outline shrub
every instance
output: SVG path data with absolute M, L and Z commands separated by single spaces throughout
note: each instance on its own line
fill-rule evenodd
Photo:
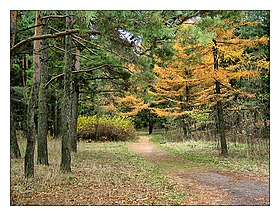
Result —
M 136 136 L 136 131 L 132 122 L 130 118 L 120 116 L 108 117 L 104 116 L 100 117 L 94 116 L 79 116 L 78 121 L 77 130 L 78 138 L 85 139 L 90 139 L 96 141 L 127 141 L 132 139 Z

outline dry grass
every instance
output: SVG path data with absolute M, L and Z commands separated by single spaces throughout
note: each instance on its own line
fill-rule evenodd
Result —
M 72 155 L 72 172 L 68 174 L 64 174 L 59 171 L 60 157 L 60 140 L 49 140 L 49 166 L 35 165 L 35 177 L 31 179 L 25 179 L 23 173 L 23 167 L 24 159 L 11 160 L 11 205 L 179 205 L 184 199 L 184 195 L 178 192 L 175 184 L 163 176 L 159 169 L 147 162 L 128 148 L 128 143 L 120 142 L 92 143 L 79 143 L 78 148 L 78 153 Z M 23 142 L 20 147 L 24 147 Z

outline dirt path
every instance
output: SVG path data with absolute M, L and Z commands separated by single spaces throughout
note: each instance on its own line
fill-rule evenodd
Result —
M 170 179 L 178 184 L 178 189 L 187 193 L 187 199 L 184 205 L 269 205 L 269 183 L 268 179 L 259 179 L 247 176 L 243 173 L 240 173 L 228 171 L 221 171 L 211 170 L 203 165 L 179 158 L 168 153 L 160 149 L 155 145 L 151 143 L 148 136 L 141 136 L 139 142 L 130 145 L 131 149 L 150 162 L 162 169 Z

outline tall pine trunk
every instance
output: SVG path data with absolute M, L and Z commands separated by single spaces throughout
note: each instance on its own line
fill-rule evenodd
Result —
M 62 138 L 61 159 L 61 163 L 60 167 L 61 171 L 66 172 L 71 172 L 71 136 L 69 136 L 69 133 L 71 129 L 71 120 L 72 116 L 71 103 L 72 97 L 71 99 L 72 71 L 73 62 L 72 59 L 72 55 L 71 51 L 73 42 L 72 41 L 72 36 L 70 35 L 66 35 L 65 38 L 65 51 L 64 62 L 65 66 L 64 71 L 64 89 L 63 104 L 62 113 L 63 117 L 62 126 Z M 71 16 L 67 16 L 66 19 L 66 30 L 70 29 L 72 24 Z
M 39 83 L 40 79 L 40 52 L 39 54 L 40 46 L 40 40 L 36 40 L 35 42 L 34 40 L 34 51 L 33 55 L 34 71 L 32 88 L 30 94 L 28 102 L 27 115 L 27 143 L 25 155 L 25 164 L 24 162 L 25 177 L 29 178 L 34 176 L 34 153 L 36 138 L 36 130 L 34 118 L 35 114 L 35 110 L 38 100 Z M 41 24 L 41 18 L 39 13 L 37 10 L 36 14 L 35 29 L 35 36 L 37 36 L 41 34 L 41 26 L 37 26 Z
M 10 157 L 13 158 L 20 158 L 21 156 L 20 150 L 19 147 L 17 140 L 16 133 L 15 114 L 12 102 L 12 100 L 11 99 L 10 106 Z M 15 43 L 15 38 L 16 34 L 15 32 L 16 28 L 17 12 L 18 11 L 10 11 L 10 47 L 13 47 Z M 10 75 L 12 75 L 13 56 L 11 56 L 10 61 L 10 67 L 11 71 Z M 11 97 L 13 96 L 11 88 L 10 91 Z
M 221 85 L 219 81 L 217 79 L 215 83 L 215 88 L 216 92 L 215 92 L 218 96 L 218 100 L 216 105 L 217 115 L 217 122 L 218 132 L 220 137 L 221 153 L 224 156 L 228 154 L 225 132 L 225 126 L 223 112 L 222 103 L 219 97 L 219 96 L 221 93 Z M 214 44 L 213 48 L 214 64 L 214 70 L 218 70 L 218 52 L 216 40 L 213 39 Z
M 48 126 L 48 111 L 47 94 L 47 90 L 45 86 L 47 81 L 48 71 L 48 48 L 47 50 L 48 45 L 46 39 L 42 39 L 44 40 L 41 40 L 41 73 L 40 79 L 39 94 L 39 99 L 38 106 L 39 110 L 38 115 L 38 142 L 37 140 L 38 145 L 37 152 L 38 156 L 37 161 L 38 164 L 48 165 L 49 164 L 48 159 L 48 148 L 47 144 Z M 42 29 L 42 34 L 47 34 L 47 26 L 43 25 Z M 45 24 L 45 20 L 43 20 L 43 24 L 44 24 Z
M 77 82 L 74 82 L 73 85 L 71 107 L 72 110 L 71 115 L 72 113 L 71 120 L 71 130 L 69 135 L 71 136 L 71 151 L 76 152 L 77 152 L 77 128 L 78 110 L 78 104 L 79 90 L 79 86 Z
M 71 106 L 72 110 L 72 119 L 70 137 L 71 135 L 71 149 L 73 152 L 77 152 L 77 128 L 78 110 L 79 91 L 79 85 L 77 80 L 74 80 L 73 84 L 72 93 L 72 102 Z M 80 58 L 81 60 L 80 54 L 80 50 L 78 46 L 76 49 L 76 56 L 75 67 L 75 71 L 79 71 L 80 69 Z
M 59 104 L 57 92 L 55 95 L 54 113 L 54 138 L 56 139 L 60 137 L 61 133 L 60 127 L 61 123 L 61 112 Z

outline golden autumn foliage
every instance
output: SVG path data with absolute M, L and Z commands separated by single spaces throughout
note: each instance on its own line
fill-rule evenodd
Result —
M 249 79 L 253 79 L 259 76 L 262 69 L 269 69 L 269 62 L 265 58 L 258 59 L 254 56 L 247 53 L 246 50 L 255 47 L 259 44 L 264 44 L 268 42 L 268 38 L 264 37 L 254 39 L 244 39 L 238 38 L 235 34 L 235 30 L 245 23 L 240 23 L 228 28 L 214 28 L 215 37 L 204 44 L 192 34 L 186 35 L 193 31 L 194 25 L 184 25 L 182 33 L 178 33 L 179 37 L 174 46 L 177 53 L 169 62 L 158 60 L 161 66 L 155 64 L 154 71 L 157 75 L 157 81 L 150 93 L 154 95 L 157 99 L 152 103 L 161 106 L 150 108 L 152 112 L 160 116 L 169 116 L 176 117 L 184 115 L 189 115 L 193 112 L 197 112 L 202 105 L 206 108 L 214 105 L 219 101 L 231 101 L 236 94 L 240 97 L 254 97 L 253 94 L 232 87 L 231 80 Z M 218 95 L 214 86 L 217 81 L 221 84 L 221 91 Z M 217 50 L 217 67 L 214 69 L 214 50 Z M 234 110 L 237 108 L 233 107 L 229 110 Z M 229 20 L 227 24 L 231 25 Z M 255 25 L 258 23 L 249 23 Z
M 123 106 L 129 109 L 129 111 L 127 112 L 122 112 L 121 114 L 125 116 L 133 116 L 137 115 L 137 113 L 144 109 L 148 108 L 149 106 L 149 104 L 146 104 L 142 98 L 139 98 L 133 95 L 127 95 L 126 97 L 117 99 L 116 102 L 121 106 Z

